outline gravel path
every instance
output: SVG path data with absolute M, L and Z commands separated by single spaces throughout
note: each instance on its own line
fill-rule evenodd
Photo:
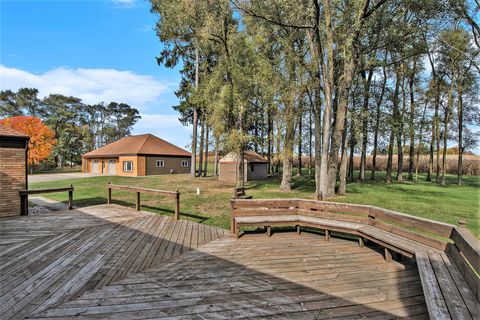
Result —
M 40 182 L 44 182 L 62 180 L 77 178 L 85 178 L 95 176 L 95 175 L 88 173 L 75 172 L 73 173 L 66 173 L 44 174 L 39 174 L 29 175 L 28 177 L 28 181 L 29 183 Z

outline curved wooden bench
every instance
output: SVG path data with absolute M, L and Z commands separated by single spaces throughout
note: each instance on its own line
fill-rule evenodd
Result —
M 367 239 L 383 247 L 385 251 L 385 259 L 389 262 L 392 258 L 391 251 L 416 259 L 427 306 L 431 319 L 475 319 L 480 313 L 480 242 L 465 228 L 408 215 L 372 206 L 358 205 L 298 199 L 275 199 L 271 200 L 232 200 L 232 216 L 231 231 L 239 237 L 241 226 L 249 226 L 264 227 L 270 237 L 272 226 L 295 226 L 299 234 L 301 227 L 317 228 L 325 230 L 326 241 L 330 239 L 330 231 L 345 233 L 358 236 L 360 245 L 363 245 L 363 239 Z

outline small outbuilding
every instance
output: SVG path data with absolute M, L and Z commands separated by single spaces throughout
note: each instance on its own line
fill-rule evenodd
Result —
M 268 178 L 268 160 L 263 157 L 259 154 L 255 152 L 251 151 L 244 151 L 244 163 L 245 181 L 259 180 Z M 239 173 L 239 155 L 233 152 L 230 152 L 222 158 L 219 162 L 219 180 L 227 182 L 235 183 L 238 181 Z
M 27 160 L 29 137 L 13 129 L 0 125 L 0 217 L 20 215 L 21 209 L 21 203 L 19 194 L 19 190 L 26 190 L 28 187 L 28 164 Z
M 190 166 L 191 154 L 187 151 L 155 136 L 151 134 L 144 134 L 125 137 L 119 140 L 82 155 L 82 172 L 89 173 L 107 175 L 133 176 L 160 175 L 174 173 L 190 173 Z

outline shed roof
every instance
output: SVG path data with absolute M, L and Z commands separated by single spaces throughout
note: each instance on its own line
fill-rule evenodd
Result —
M 29 136 L 25 134 L 13 129 L 0 124 L 0 136 L 4 137 L 8 137 L 20 139 L 24 139 L 28 140 L 29 138 Z
M 259 154 L 253 151 L 244 151 L 244 158 L 247 163 L 269 163 L 267 162 L 269 161 Z M 239 155 L 233 152 L 231 152 L 226 155 L 220 160 L 221 163 L 232 162 L 238 162 L 239 160 Z
M 189 152 L 151 134 L 144 134 L 140 135 L 128 136 L 99 148 L 84 154 L 83 157 L 87 158 L 110 157 L 115 157 L 123 155 L 132 155 L 136 154 L 149 155 L 178 156 L 192 156 Z

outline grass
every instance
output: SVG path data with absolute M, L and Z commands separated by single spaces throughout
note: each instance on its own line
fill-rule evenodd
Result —
M 467 227 L 480 239 L 480 176 L 464 176 L 464 185 L 460 186 L 456 185 L 456 176 L 447 176 L 447 186 L 441 186 L 425 181 L 425 176 L 420 176 L 418 183 L 409 182 L 388 184 L 384 183 L 384 175 L 379 173 L 376 180 L 363 183 L 353 182 L 347 185 L 347 195 L 326 199 L 331 201 L 373 205 L 413 215 L 454 224 L 463 219 L 467 221 Z M 229 200 L 232 196 L 233 186 L 219 181 L 213 177 L 199 178 L 193 180 L 187 175 L 166 175 L 162 176 L 134 177 L 102 176 L 46 182 L 30 183 L 30 189 L 57 187 L 75 185 L 74 204 L 79 207 L 106 203 L 107 192 L 105 185 L 110 181 L 115 184 L 121 184 L 169 190 L 179 189 L 181 196 L 181 216 L 194 221 L 229 229 L 230 215 L 230 207 Z M 294 177 L 293 191 L 287 193 L 279 191 L 281 177 L 277 176 L 267 180 L 247 183 L 247 193 L 253 195 L 254 199 L 267 198 L 311 198 L 315 189 L 315 181 L 304 176 Z M 142 195 L 142 210 L 150 211 L 169 215 L 173 214 L 174 203 L 172 199 L 151 195 Z M 134 207 L 136 194 L 113 190 L 113 203 Z M 50 193 L 43 196 L 53 199 L 66 202 L 67 198 L 66 193 Z M 196 188 L 200 188 L 200 195 L 196 194 Z

